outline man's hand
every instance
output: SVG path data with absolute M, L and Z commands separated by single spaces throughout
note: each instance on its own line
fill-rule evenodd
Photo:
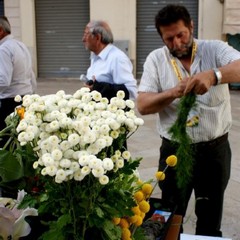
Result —
M 213 70 L 209 70 L 207 71 L 201 72 L 188 78 L 187 80 L 187 84 L 185 89 L 184 94 L 185 95 L 192 91 L 193 92 L 196 94 L 198 94 L 202 95 L 206 93 L 213 84 L 214 86 L 216 82 L 216 78 Z

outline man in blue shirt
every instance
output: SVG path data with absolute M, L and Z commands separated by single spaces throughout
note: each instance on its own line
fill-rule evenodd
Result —
M 133 67 L 131 62 L 127 55 L 117 47 L 113 45 L 113 35 L 109 26 L 106 22 L 102 21 L 90 21 L 86 26 L 82 40 L 84 44 L 86 49 L 91 51 L 91 62 L 90 66 L 87 71 L 87 78 L 93 80 L 93 84 L 85 84 L 92 90 L 96 90 L 101 92 L 102 96 L 110 99 L 116 95 L 117 91 L 122 90 L 125 92 L 125 99 L 129 98 L 134 100 L 137 95 L 137 82 L 132 73 Z

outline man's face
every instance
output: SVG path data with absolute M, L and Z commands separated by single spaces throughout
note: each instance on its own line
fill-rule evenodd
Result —
M 172 55 L 178 58 L 182 58 L 191 56 L 192 47 L 193 41 L 193 26 L 187 27 L 185 26 L 183 21 L 179 19 L 179 21 L 168 26 L 161 26 L 160 29 L 162 38 L 164 43 L 165 43 L 169 50 Z
M 84 31 L 84 33 L 82 38 L 82 42 L 83 42 L 86 49 L 94 52 L 96 48 L 96 40 L 97 40 L 95 36 L 90 32 L 90 29 L 88 25 L 87 25 Z

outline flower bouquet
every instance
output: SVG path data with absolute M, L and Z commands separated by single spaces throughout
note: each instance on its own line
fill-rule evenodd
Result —
M 116 96 L 109 101 L 96 91 L 90 92 L 88 88 L 81 88 L 72 95 L 65 94 L 62 90 L 53 95 L 41 96 L 35 94 L 22 97 L 16 96 L 15 100 L 23 103 L 6 119 L 8 126 L 0 132 L 0 135 L 9 135 L 9 140 L 0 152 L 0 186 L 7 195 L 14 195 L 23 188 L 26 194 L 18 207 L 24 209 L 29 207 L 37 209 L 40 222 L 38 226 L 38 233 L 36 238 L 50 240 L 58 239 L 87 240 L 98 239 L 111 240 L 144 239 L 144 231 L 140 227 L 150 206 L 148 201 L 154 189 L 149 182 L 141 183 L 137 171 L 141 158 L 133 159 L 126 147 L 126 140 L 144 123 L 142 119 L 137 117 L 134 110 L 134 102 L 130 100 L 124 100 L 124 91 L 119 91 Z M 164 171 L 156 178 L 162 178 Z

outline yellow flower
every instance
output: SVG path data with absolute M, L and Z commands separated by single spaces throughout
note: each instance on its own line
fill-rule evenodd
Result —
M 177 163 L 177 157 L 174 155 L 170 155 L 166 160 L 167 165 L 171 167 L 174 167 Z
M 148 202 L 144 200 L 140 202 L 139 203 L 139 208 L 141 212 L 145 213 L 149 212 L 150 208 L 150 206 L 149 202 Z
M 163 181 L 165 178 L 165 173 L 162 171 L 158 171 L 158 173 L 157 171 L 155 175 L 157 180 L 159 181 Z
M 115 225 L 118 225 L 119 224 L 121 219 L 117 217 L 114 217 L 112 220 Z
M 138 202 L 142 201 L 144 199 L 144 195 L 142 191 L 137 191 L 134 195 L 135 200 Z
M 143 218 L 141 216 L 137 216 L 137 220 L 134 224 L 135 226 L 139 226 L 142 225 L 143 221 Z
M 18 107 L 17 106 L 16 111 L 21 120 L 24 118 L 25 108 L 23 107 Z
M 152 192 L 153 188 L 151 184 L 147 183 L 146 183 L 142 186 L 142 190 L 145 195 L 145 196 L 149 196 Z
M 122 234 L 121 239 L 124 240 L 130 240 L 131 238 L 131 233 L 129 229 L 127 228 L 122 228 Z
M 137 220 L 137 216 L 139 216 L 135 214 L 135 215 L 129 217 L 128 220 L 130 224 L 135 223 Z
M 129 228 L 129 224 L 127 220 L 128 219 L 122 218 L 121 217 L 119 224 L 120 227 L 123 228 Z
M 141 211 L 140 212 L 139 206 L 136 206 L 131 209 L 134 214 L 136 215 L 140 215 Z

